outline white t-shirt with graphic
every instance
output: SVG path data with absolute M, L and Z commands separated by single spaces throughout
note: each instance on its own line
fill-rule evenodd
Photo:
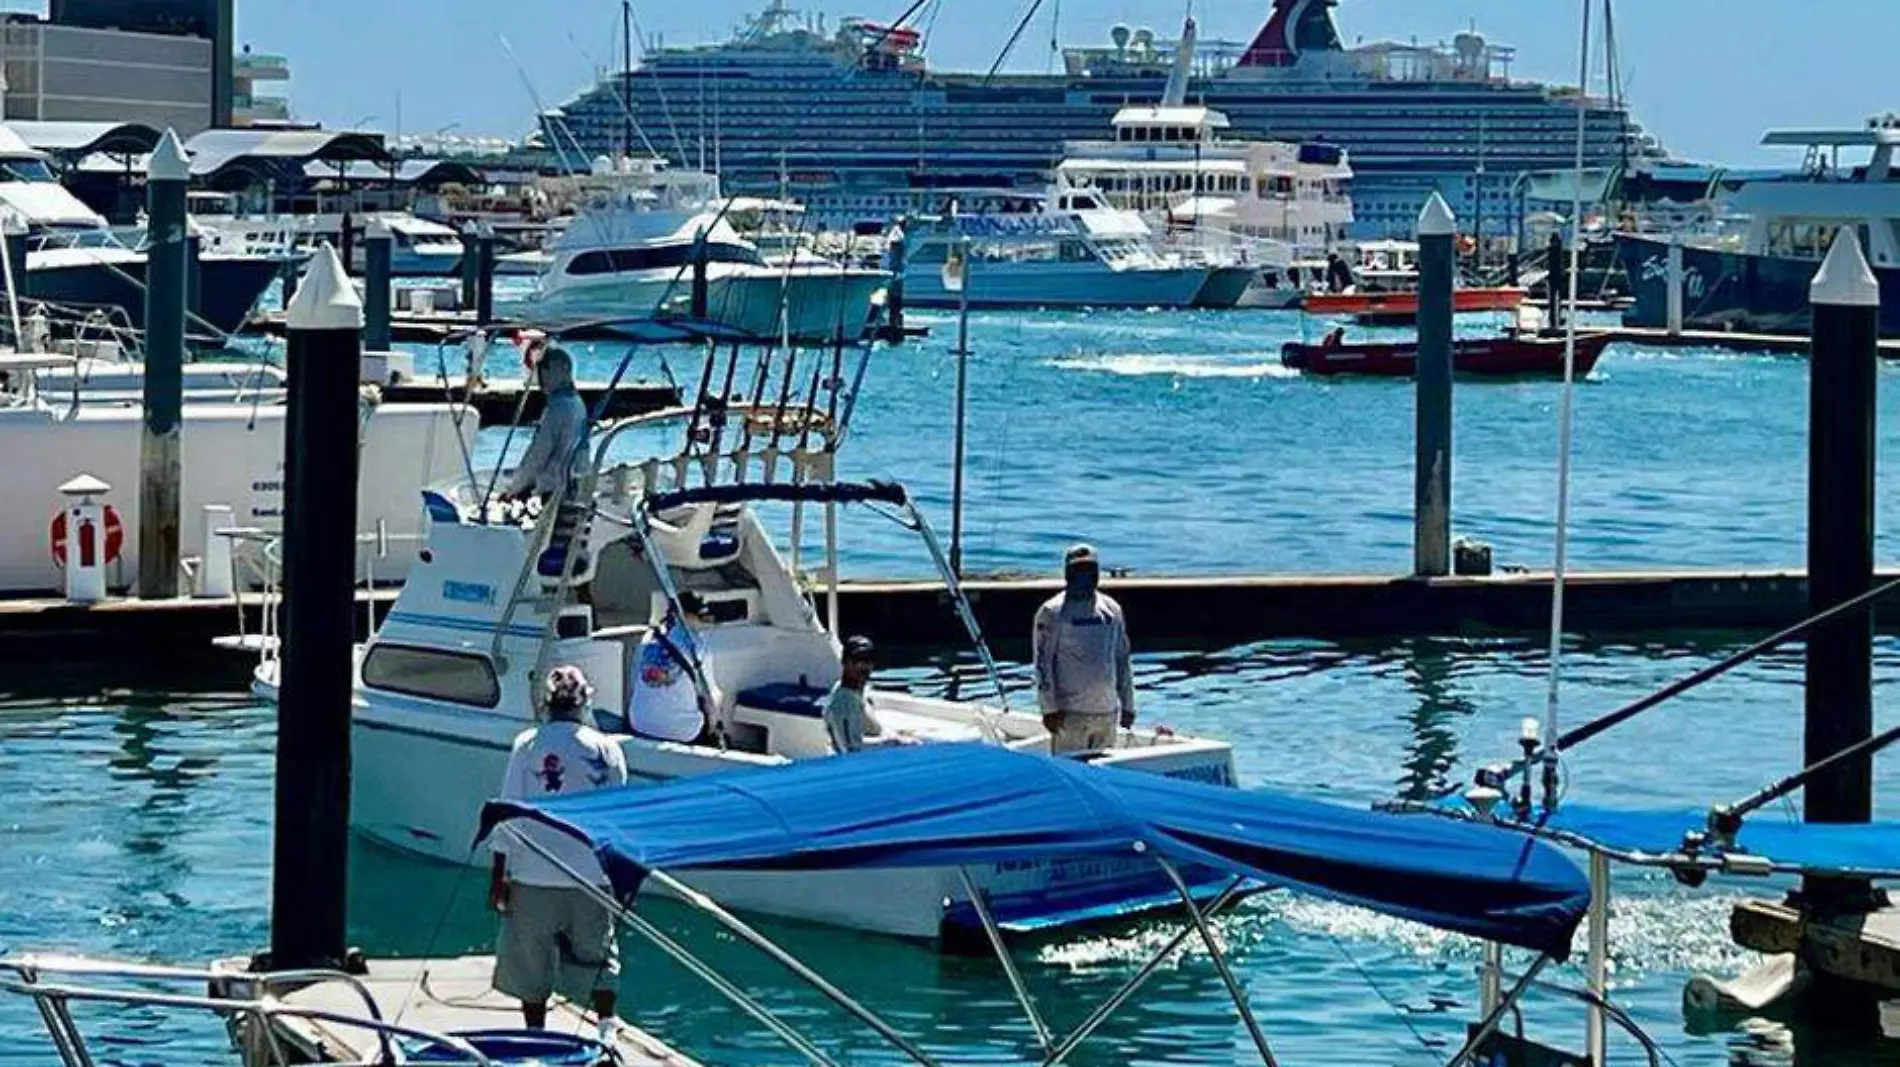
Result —
M 629 774 L 620 746 L 592 727 L 568 720 L 551 720 L 516 737 L 500 791 L 501 799 L 520 800 L 569 795 L 625 785 Z M 509 880 L 533 886 L 574 887 L 574 879 L 527 844 L 513 839 L 507 827 L 540 845 L 577 872 L 604 886 L 607 880 L 590 848 L 582 840 L 529 819 L 510 820 L 495 836 L 495 851 L 506 856 Z

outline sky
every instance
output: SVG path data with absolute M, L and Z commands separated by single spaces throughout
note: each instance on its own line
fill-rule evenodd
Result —
M 588 85 L 618 51 L 618 0 L 238 0 L 238 41 L 290 56 L 292 109 L 299 117 L 421 135 L 455 124 L 452 132 L 516 137 L 530 129 L 537 103 L 554 107 Z M 1621 0 L 1614 12 L 1625 87 L 1637 120 L 1681 157 L 1737 165 L 1793 164 L 1785 150 L 1758 147 L 1766 128 L 1859 126 L 1871 113 L 1900 108 L 1900 90 L 1884 89 L 1900 31 L 1900 0 Z M 1471 27 L 1518 51 L 1513 76 L 1575 83 L 1582 0 L 1343 0 L 1334 15 L 1348 44 L 1379 39 L 1438 41 Z M 936 18 L 925 7 L 929 60 L 938 69 L 987 70 L 1031 0 L 936 0 Z M 678 45 L 722 39 L 764 0 L 635 0 L 635 21 L 644 35 Z M 1171 37 L 1184 10 L 1181 0 L 1068 0 L 1059 5 L 1062 44 L 1104 42 L 1112 24 L 1148 25 Z M 1249 39 L 1264 20 L 1269 0 L 1192 0 L 1202 37 Z M 1041 71 L 1049 64 L 1053 0 L 1046 0 L 1010 57 L 1009 69 Z M 806 6 L 793 5 L 835 19 L 852 14 L 890 19 L 907 6 L 904 0 L 832 0 L 837 6 Z M 1602 89 L 1602 64 L 1594 61 L 1593 86 Z

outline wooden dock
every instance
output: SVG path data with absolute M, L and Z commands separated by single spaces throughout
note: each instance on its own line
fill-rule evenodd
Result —
M 1772 334 L 1717 330 L 1684 330 L 1676 333 L 1660 328 L 1613 326 L 1604 329 L 1612 335 L 1614 342 L 1654 348 L 1714 348 L 1739 352 L 1771 354 L 1806 355 L 1810 338 L 1801 334 Z M 1879 353 L 1885 358 L 1900 359 L 1900 339 L 1884 339 L 1879 342 Z
M 1781 901 L 1753 899 L 1738 903 L 1731 912 L 1730 933 L 1738 945 L 1754 951 L 1772 954 L 1793 954 L 1812 970 L 1836 978 L 1892 992 L 1900 990 L 1900 908 L 1887 907 L 1871 914 L 1822 919 L 1807 919 L 1799 909 Z
M 1309 575 L 1107 579 L 1103 585 L 1124 604 L 1137 645 L 1145 650 L 1223 647 L 1277 637 L 1365 641 L 1427 636 L 1541 637 L 1548 623 L 1551 583 L 1547 575 L 1519 574 L 1482 578 L 1419 579 L 1378 575 Z M 120 598 L 87 607 L 48 597 L 0 600 L 0 662 L 49 665 L 100 664 L 130 677 L 168 684 L 187 681 L 245 684 L 252 665 L 249 657 L 213 648 L 212 640 L 238 631 L 237 604 L 229 598 L 146 601 Z M 1806 614 L 1806 583 L 1801 573 L 1732 571 L 1596 573 L 1571 577 L 1566 589 L 1568 627 L 1582 635 L 1700 629 L 1766 633 Z M 920 650 L 959 647 L 966 641 L 939 582 L 847 582 L 839 599 L 844 628 L 890 645 Z M 1055 580 L 991 579 L 965 583 L 986 636 L 1011 656 L 1024 657 L 1035 608 L 1060 588 Z M 364 609 L 355 615 L 360 637 L 395 597 L 392 589 L 358 594 Z M 259 597 L 247 597 L 247 628 L 258 630 Z M 1900 609 L 1879 621 L 1900 628 Z
M 393 343 L 440 344 L 455 336 L 469 333 L 477 327 L 478 321 L 474 310 L 420 312 L 392 311 L 390 327 Z M 240 330 L 240 334 L 278 337 L 285 337 L 287 330 L 283 310 L 272 310 L 253 315 Z M 506 318 L 493 318 L 486 324 L 489 329 L 508 329 L 518 324 Z

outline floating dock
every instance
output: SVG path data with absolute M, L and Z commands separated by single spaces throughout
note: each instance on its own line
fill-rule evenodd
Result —
M 1376 575 L 1315 575 L 1108 579 L 1103 587 L 1123 604 L 1138 648 L 1213 647 L 1278 638 L 1370 640 L 1428 636 L 1540 637 L 1548 624 L 1552 584 L 1548 574 L 1423 579 Z M 88 607 L 53 598 L 0 599 L 0 662 L 108 663 L 153 681 L 205 677 L 208 670 L 224 683 L 247 681 L 251 658 L 213 647 L 212 641 L 238 631 L 238 603 L 227 597 L 150 602 L 117 597 Z M 1680 630 L 1773 630 L 1806 616 L 1807 584 L 1800 572 L 1732 571 L 1591 573 L 1567 579 L 1566 620 L 1574 633 Z M 839 597 L 844 629 L 873 635 L 880 643 L 917 648 L 955 647 L 966 640 L 938 582 L 846 582 Z M 1055 580 L 971 580 L 965 585 L 987 637 L 1014 653 L 1025 653 L 1035 609 L 1061 588 Z M 359 638 L 394 598 L 395 590 L 359 591 Z M 262 598 L 245 597 L 248 630 L 257 632 Z M 1898 611 L 1889 615 L 1890 625 L 1900 626 Z
M 1806 355 L 1811 339 L 1805 334 L 1778 334 L 1715 330 L 1684 330 L 1673 333 L 1663 328 L 1612 326 L 1601 329 L 1612 336 L 1614 343 L 1625 343 L 1654 348 L 1714 348 L 1740 352 L 1771 354 Z M 1884 339 L 1879 342 L 1879 353 L 1883 358 L 1900 359 L 1900 339 Z M 1594 332 L 1598 327 L 1586 327 Z

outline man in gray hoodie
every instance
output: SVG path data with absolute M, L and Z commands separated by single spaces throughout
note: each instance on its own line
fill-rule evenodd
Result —
M 1034 659 L 1038 698 L 1045 727 L 1050 731 L 1052 753 L 1099 751 L 1114 746 L 1116 726 L 1131 727 L 1135 720 L 1130 644 L 1120 604 L 1098 590 L 1099 564 L 1094 548 L 1078 543 L 1065 556 L 1065 590 L 1042 605 L 1034 622 Z
M 577 447 L 587 434 L 588 418 L 586 407 L 575 385 L 572 359 L 566 349 L 548 346 L 537 361 L 536 373 L 546 401 L 528 448 L 517 465 L 504 493 L 506 497 L 522 498 L 531 493 L 540 495 L 543 507 L 576 490 L 585 470 L 585 450 Z

